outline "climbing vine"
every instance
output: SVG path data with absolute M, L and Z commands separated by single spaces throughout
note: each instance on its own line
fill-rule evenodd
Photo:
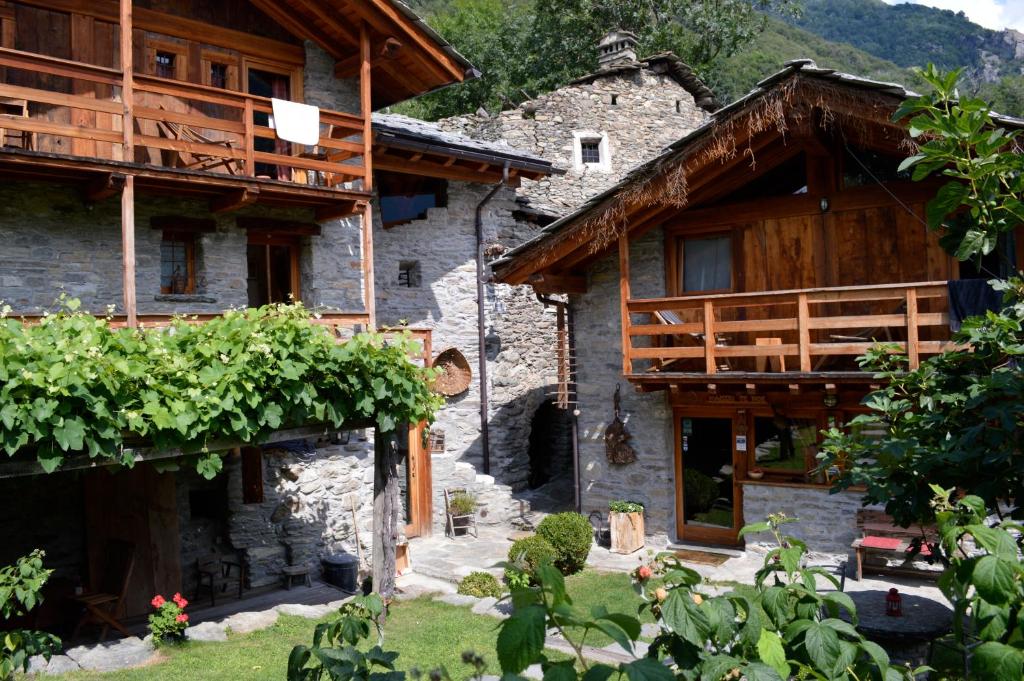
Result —
M 135 457 L 125 445 L 139 444 L 198 453 L 194 462 L 199 473 L 211 478 L 220 470 L 221 458 L 209 449 L 218 442 L 258 443 L 275 430 L 323 422 L 336 428 L 372 420 L 385 432 L 402 422 L 431 421 L 440 399 L 429 389 L 433 372 L 412 361 L 419 349 L 407 334 L 389 337 L 366 332 L 340 344 L 328 328 L 310 322 L 311 312 L 299 304 L 233 311 L 201 325 L 179 318 L 166 328 L 112 329 L 107 320 L 78 312 L 78 301 L 69 300 L 61 312 L 44 317 L 37 325 L 11 318 L 9 308 L 0 309 L 0 449 L 12 457 L 33 453 L 44 470 L 52 473 L 72 455 L 131 465 Z

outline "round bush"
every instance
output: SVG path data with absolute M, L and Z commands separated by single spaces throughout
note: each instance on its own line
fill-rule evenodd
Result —
M 545 563 L 554 563 L 558 555 L 556 550 L 549 541 L 537 534 L 514 541 L 509 550 L 508 557 L 510 562 L 520 564 L 525 571 L 533 575 L 539 566 Z
M 554 548 L 557 553 L 555 564 L 563 574 L 573 574 L 583 569 L 590 551 L 593 537 L 593 529 L 586 516 L 573 512 L 567 512 L 550 515 L 543 519 L 537 528 L 537 535 L 547 540 Z
M 476 571 L 469 574 L 459 583 L 457 591 L 459 594 L 473 596 L 479 598 L 489 597 L 501 598 L 503 594 L 503 590 L 497 579 L 489 573 L 480 571 Z

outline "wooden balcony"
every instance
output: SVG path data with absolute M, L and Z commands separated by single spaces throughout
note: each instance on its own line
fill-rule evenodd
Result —
M 0 47 L 0 168 L 51 179 L 91 178 L 92 194 L 104 194 L 103 177 L 132 174 L 139 189 L 210 196 L 214 212 L 258 201 L 273 205 L 294 205 L 326 208 L 347 201 L 351 204 L 368 196 L 363 187 L 367 172 L 368 122 L 360 115 L 320 109 L 321 138 L 312 149 L 278 140 L 272 127 L 258 124 L 272 113 L 271 99 L 239 92 L 133 73 L 130 108 L 122 99 L 124 81 L 122 71 Z M 124 135 L 125 120 L 130 119 L 134 135 Z M 125 137 L 132 138 L 131 149 L 126 150 Z
M 630 380 L 640 384 L 777 382 L 782 383 L 836 380 L 870 382 L 873 374 L 860 370 L 855 360 L 878 342 L 896 344 L 907 356 L 910 368 L 917 368 L 922 358 L 951 348 L 946 282 L 926 282 L 680 297 L 657 299 L 628 299 L 625 303 L 623 372 Z

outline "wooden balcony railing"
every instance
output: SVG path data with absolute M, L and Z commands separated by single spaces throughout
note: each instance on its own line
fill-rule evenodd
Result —
M 127 158 L 123 146 L 124 105 L 122 101 L 122 76 L 119 70 L 0 47 L 0 98 L 27 102 L 27 115 L 14 114 L 9 106 L 0 108 L 0 129 L 27 133 L 32 141 L 22 144 L 38 151 L 52 151 L 85 157 L 196 169 L 244 177 L 261 176 L 304 184 L 331 186 L 362 180 L 366 175 L 365 149 L 366 121 L 360 115 L 320 109 L 321 138 L 312 151 L 299 145 L 280 142 L 272 128 L 256 124 L 257 114 L 272 114 L 270 98 L 135 73 L 133 88 L 134 148 Z
M 878 342 L 897 344 L 907 355 L 911 369 L 918 367 L 922 355 L 937 354 L 950 347 L 948 325 L 946 281 L 902 284 L 841 287 L 651 299 L 631 299 L 626 302 L 624 369 L 628 375 L 639 371 L 692 373 L 710 375 L 722 372 L 787 373 L 811 374 L 818 372 L 857 370 L 853 357 L 864 353 Z

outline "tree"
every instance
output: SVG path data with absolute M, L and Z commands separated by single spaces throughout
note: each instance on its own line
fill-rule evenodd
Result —
M 837 487 L 866 486 L 865 502 L 886 504 L 886 510 L 904 525 L 934 519 L 932 484 L 979 496 L 990 511 L 999 512 L 999 502 L 1024 498 L 1024 283 L 1020 274 L 1005 281 L 989 282 L 1004 293 L 1004 310 L 967 320 L 952 339 L 966 349 L 952 350 L 924 361 L 917 370 L 905 372 L 905 359 L 883 345 L 860 360 L 886 380 L 887 386 L 869 396 L 865 404 L 872 412 L 855 418 L 845 430 L 831 429 L 823 450 L 824 464 L 847 468 Z M 901 168 L 912 168 L 915 181 L 938 174 L 948 179 L 927 206 L 928 226 L 941 232 L 944 248 L 962 260 L 977 259 L 994 251 L 1002 236 L 1024 223 L 1024 162 L 1019 145 L 1021 131 L 1001 128 L 985 101 L 959 96 L 956 85 L 960 72 L 940 73 L 932 65 L 920 73 L 935 90 L 930 94 L 907 100 L 893 118 L 906 122 L 911 135 L 919 144 L 917 153 L 904 161 Z
M 703 76 L 712 70 L 715 64 L 735 53 L 765 28 L 768 10 L 787 15 L 799 13 L 799 0 L 583 0 L 521 0 L 512 3 L 499 0 L 455 0 L 440 7 L 429 17 L 430 23 L 484 73 L 477 81 L 436 93 L 399 107 L 403 112 L 431 119 L 470 112 L 480 107 L 496 109 L 561 86 L 597 68 L 595 45 L 611 29 L 625 29 L 638 35 L 641 55 L 672 50 Z

